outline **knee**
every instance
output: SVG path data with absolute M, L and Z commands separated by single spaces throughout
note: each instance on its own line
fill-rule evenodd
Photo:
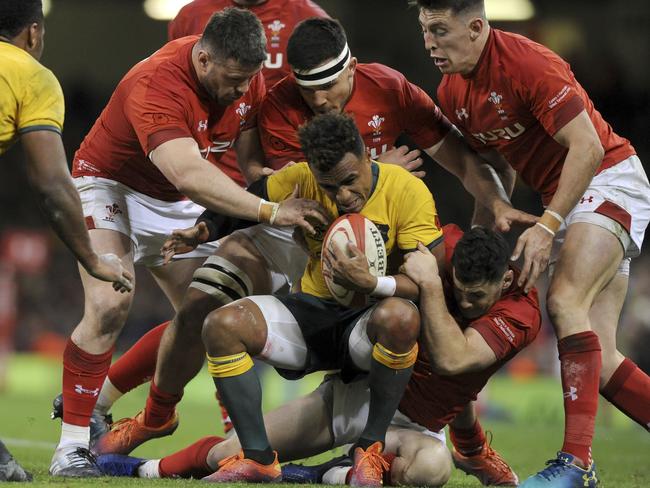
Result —
M 175 320 L 175 325 L 177 332 L 185 335 L 200 336 L 201 332 L 201 327 L 209 313 L 217 308 L 212 298 L 206 294 L 190 288 L 184 298 L 181 306 L 177 312 Z
M 399 457 L 394 460 L 391 472 L 391 480 L 393 485 L 408 486 L 440 487 L 446 484 L 450 478 L 452 473 L 452 467 L 449 455 L 437 455 L 435 462 L 428 456 L 416 455 L 414 459 L 410 460 Z
M 411 303 L 405 300 L 398 298 L 389 298 L 382 301 L 372 313 L 370 321 L 370 325 L 375 332 L 376 337 L 378 341 L 387 346 L 390 344 L 399 349 L 400 347 L 405 348 L 411 347 L 416 341 L 418 337 L 420 328 L 420 317 L 417 308 Z
M 87 318 L 88 315 L 95 317 L 96 327 L 96 333 L 100 336 L 111 337 L 115 338 L 118 335 L 126 321 L 131 303 L 131 297 L 115 293 L 115 296 L 108 297 L 104 296 L 96 299 L 91 298 L 86 301 L 86 309 L 84 314 Z
M 203 323 L 201 334 L 203 342 L 209 354 L 228 353 L 227 348 L 234 343 L 242 343 L 239 339 L 242 328 L 245 324 L 248 315 L 244 308 L 239 306 L 226 306 L 216 310 L 208 314 Z
M 549 317 L 556 328 L 577 320 L 587 320 L 588 309 L 583 310 L 582 300 L 577 295 L 574 287 L 563 283 L 553 283 L 548 291 L 547 298 L 547 309 Z

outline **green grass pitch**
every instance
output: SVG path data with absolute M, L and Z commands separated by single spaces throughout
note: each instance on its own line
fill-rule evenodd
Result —
M 144 480 L 117 478 L 102 478 L 95 480 L 73 480 L 50 478 L 47 473 L 53 448 L 59 437 L 59 422 L 49 420 L 51 399 L 60 391 L 61 367 L 56 361 L 21 355 L 11 360 L 8 390 L 0 395 L 0 436 L 23 465 L 35 474 L 35 482 L 30 486 L 105 486 L 109 487 L 136 486 L 167 486 L 196 485 L 197 481 L 177 480 Z M 545 460 L 554 457 L 555 451 L 561 446 L 563 422 L 559 381 L 553 378 L 536 378 L 525 381 L 517 381 L 504 377 L 497 377 L 490 383 L 488 391 L 490 402 L 512 416 L 509 421 L 482 418 L 483 427 L 494 432 L 493 445 L 506 459 L 522 479 L 541 468 Z M 615 488 L 650 488 L 650 435 L 606 403 L 601 403 L 593 452 L 597 463 L 601 486 Z M 220 433 L 219 419 L 213 396 L 213 387 L 210 379 L 203 371 L 188 387 L 180 408 L 181 424 L 174 436 L 149 442 L 135 451 L 134 455 L 145 457 L 160 457 L 185 446 L 203 436 Z M 319 377 L 312 377 L 300 382 L 286 382 L 268 368 L 263 374 L 265 409 L 275 406 L 285 398 L 308 392 L 318 383 Z M 113 412 L 116 418 L 135 414 L 144 404 L 146 389 L 140 388 L 118 402 Z M 480 487 L 478 481 L 457 471 L 446 487 Z

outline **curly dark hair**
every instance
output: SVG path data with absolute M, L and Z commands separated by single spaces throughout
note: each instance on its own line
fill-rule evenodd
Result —
M 484 14 L 485 10 L 484 5 L 484 0 L 409 0 L 410 5 L 429 10 L 451 10 L 454 15 L 462 12 L 473 10 L 480 10 Z
M 365 147 L 355 122 L 348 114 L 322 114 L 314 117 L 301 127 L 298 132 L 301 148 L 309 165 L 321 172 L 329 171 L 341 161 L 348 152 L 362 158 L 365 152 Z
M 307 70 L 312 69 L 322 64 L 326 61 L 337 57 L 341 52 L 347 41 L 345 32 L 338 20 L 323 18 L 309 18 L 297 24 L 288 41 L 287 50 L 287 61 L 294 70 Z
M 41 0 L 2 0 L 0 3 L 0 36 L 12 39 L 19 35 L 24 28 L 34 23 L 40 23 L 43 19 L 42 4 Z
M 260 20 L 250 10 L 233 7 L 229 7 L 212 15 L 203 32 L 201 39 L 201 44 L 214 55 L 224 60 L 233 59 L 244 66 L 257 66 L 266 59 L 266 36 Z
M 456 245 L 452 258 L 452 263 L 456 278 L 463 283 L 495 282 L 501 279 L 508 267 L 510 252 L 509 246 L 502 235 L 489 229 L 481 227 L 475 227 L 463 235 Z

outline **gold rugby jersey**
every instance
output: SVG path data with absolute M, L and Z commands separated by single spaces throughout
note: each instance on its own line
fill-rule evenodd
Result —
M 442 234 L 433 197 L 423 182 L 399 166 L 375 162 L 379 171 L 375 187 L 360 213 L 377 225 L 384 239 L 387 255 L 391 254 L 396 247 L 404 251 L 415 250 L 419 241 L 428 246 L 442 238 Z M 336 205 L 318 185 L 307 164 L 303 162 L 283 169 L 270 176 L 267 180 L 266 187 L 269 200 L 277 202 L 287 199 L 297 184 L 300 189 L 300 197 L 316 200 L 322 204 L 335 219 L 340 215 Z M 316 236 L 305 235 L 310 252 L 309 260 L 301 281 L 302 291 L 323 298 L 331 298 L 321 272 L 320 257 L 324 232 L 318 232 Z
M 53 73 L 42 65 L 28 53 L 22 49 L 7 42 L 0 42 L 0 154 L 4 153 L 21 135 L 29 131 L 42 130 L 49 130 L 61 133 L 64 119 L 64 102 L 63 93 L 59 83 Z

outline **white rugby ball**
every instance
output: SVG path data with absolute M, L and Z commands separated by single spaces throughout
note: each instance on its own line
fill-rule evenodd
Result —
M 360 214 L 346 214 L 335 220 L 328 230 L 323 240 L 323 252 L 336 246 L 348 254 L 347 243 L 351 242 L 365 254 L 367 259 L 370 273 L 375 276 L 385 276 L 387 265 L 386 249 L 380 232 L 373 222 Z M 368 296 L 362 293 L 349 290 L 333 281 L 330 268 L 324 259 L 321 259 L 321 269 L 326 284 L 333 298 L 342 305 L 350 307 L 360 307 L 368 304 Z

